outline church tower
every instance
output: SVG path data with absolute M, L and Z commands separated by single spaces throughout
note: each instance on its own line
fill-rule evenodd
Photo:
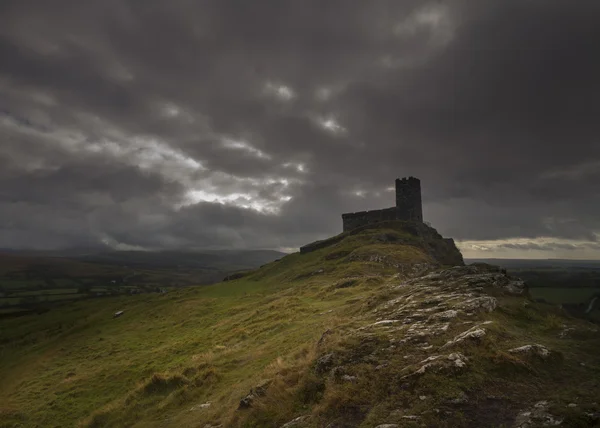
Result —
M 396 187 L 396 201 L 397 219 L 399 220 L 423 222 L 421 191 L 420 179 L 413 177 L 407 177 L 409 178 L 396 179 L 395 183 Z

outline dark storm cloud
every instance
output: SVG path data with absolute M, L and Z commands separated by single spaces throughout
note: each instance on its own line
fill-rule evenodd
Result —
M 422 179 L 426 218 L 443 233 L 462 240 L 551 237 L 595 241 L 600 230 L 600 195 L 596 184 L 600 178 L 600 81 L 600 61 L 596 52 L 600 36 L 600 5 L 594 1 L 429 1 L 328 2 L 236 1 L 21 1 L 4 1 L 0 7 L 0 163 L 0 246 L 61 246 L 106 243 L 154 248 L 220 246 L 253 247 L 293 247 L 339 231 L 341 212 L 392 206 L 394 193 L 386 190 L 397 176 L 414 175 Z

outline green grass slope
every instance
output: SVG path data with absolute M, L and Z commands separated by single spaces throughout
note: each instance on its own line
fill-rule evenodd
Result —
M 161 295 L 144 295 L 77 302 L 56 311 L 0 321 L 0 427 L 283 427 L 375 427 L 383 423 L 401 426 L 535 426 L 536 420 L 552 418 L 570 426 L 594 426 L 600 393 L 600 337 L 595 325 L 568 317 L 554 308 L 529 301 L 520 284 L 492 266 L 447 266 L 463 262 L 455 245 L 427 227 L 396 222 L 345 234 L 313 252 L 292 254 L 233 281 L 208 286 L 188 288 Z M 523 351 L 510 351 L 531 344 L 543 345 Z M 112 318 L 115 311 L 125 311 L 121 317 Z

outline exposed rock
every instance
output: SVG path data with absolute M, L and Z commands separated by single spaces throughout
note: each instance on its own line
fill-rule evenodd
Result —
M 248 394 L 240 400 L 239 407 L 238 405 L 238 410 L 250 408 L 255 398 L 253 394 Z
M 252 404 L 257 397 L 265 396 L 267 388 L 268 388 L 272 382 L 272 380 L 268 379 L 263 381 L 256 386 L 250 389 L 250 393 L 241 399 L 238 408 L 238 410 L 242 409 L 246 409 L 252 407 Z
M 263 396 L 265 395 L 268 388 L 272 382 L 271 378 L 266 380 L 264 380 L 257 385 L 253 388 L 251 390 L 251 394 L 253 394 L 258 397 Z
M 447 356 L 447 359 L 454 362 L 454 366 L 460 368 L 465 367 L 467 358 L 463 355 L 460 353 L 452 353 Z
M 491 296 L 482 296 L 465 301 L 460 304 L 460 308 L 466 311 L 472 311 L 481 312 L 483 311 L 488 312 L 492 312 L 497 306 L 497 299 Z
M 420 419 L 421 418 L 420 416 L 412 415 L 403 415 L 405 416 L 401 416 L 401 420 L 402 419 L 413 421 L 416 421 Z
M 190 408 L 189 411 L 193 411 L 205 409 L 210 407 L 211 405 L 211 403 L 209 402 L 201 404 L 197 405 L 196 405 Z
M 482 264 L 474 264 L 467 266 L 457 266 L 427 275 L 419 278 L 427 282 L 437 282 L 444 281 L 445 283 L 453 286 L 460 285 L 465 288 L 490 287 L 499 288 L 510 294 L 522 294 L 526 289 L 526 284 L 521 279 L 509 277 L 506 273 L 506 271 L 496 266 L 480 263 Z M 451 284 L 456 281 L 461 284 Z
M 383 320 L 381 321 L 376 322 L 372 324 L 370 325 L 372 326 L 378 326 L 389 325 L 400 322 L 399 320 Z
M 515 424 L 516 428 L 548 427 L 561 425 L 562 421 L 548 412 L 549 404 L 547 401 L 539 401 L 531 408 L 522 412 L 516 417 Z
M 342 380 L 347 382 L 356 383 L 356 382 L 358 378 L 355 376 L 353 376 L 345 374 L 346 375 L 342 375 L 341 378 Z
M 292 428 L 301 427 L 303 423 L 307 422 L 310 418 L 309 414 L 304 416 L 300 416 L 286 423 L 279 428 Z
M 537 356 L 543 359 L 548 358 L 550 354 L 550 350 L 542 345 L 536 344 L 530 344 L 532 345 L 527 345 L 516 348 L 511 349 L 507 352 L 514 354 L 520 354 L 530 356 Z
M 410 326 L 406 332 L 405 337 L 398 342 L 402 343 L 409 342 L 417 343 L 422 342 L 426 342 L 427 338 L 431 336 L 436 336 L 445 333 L 449 327 L 449 323 L 433 324 L 428 324 L 422 321 L 417 321 Z
M 431 356 L 419 363 L 420 367 L 411 374 L 404 376 L 404 378 L 417 375 L 422 375 L 429 371 L 433 371 L 437 372 L 447 370 L 453 370 L 465 368 L 467 364 L 467 358 L 460 353 L 453 353 L 448 355 L 443 355 Z
M 315 371 L 320 374 L 324 373 L 330 369 L 333 366 L 334 362 L 334 355 L 333 353 L 329 353 L 320 357 L 317 361 L 315 365 Z
M 431 319 L 448 320 L 454 318 L 458 315 L 458 311 L 454 310 L 450 309 L 452 310 L 449 310 L 431 315 Z
M 453 339 L 441 347 L 443 349 L 450 347 L 467 340 L 479 341 L 486 334 L 486 330 L 477 326 L 475 326 L 470 329 L 458 335 Z

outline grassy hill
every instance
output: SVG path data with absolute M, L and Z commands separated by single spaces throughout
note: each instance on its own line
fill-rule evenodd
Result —
M 0 427 L 287 427 L 375 427 L 381 424 L 403 427 L 433 426 L 450 427 L 535 426 L 559 421 L 565 426 L 596 426 L 600 418 L 600 336 L 597 325 L 570 317 L 556 308 L 530 300 L 522 282 L 506 275 L 502 269 L 483 264 L 464 266 L 456 246 L 425 225 L 394 222 L 341 235 L 307 252 L 289 255 L 233 281 L 202 287 L 190 287 L 162 295 L 146 294 L 76 302 L 61 310 L 0 321 Z M 124 311 L 122 317 L 112 318 L 115 311 Z

